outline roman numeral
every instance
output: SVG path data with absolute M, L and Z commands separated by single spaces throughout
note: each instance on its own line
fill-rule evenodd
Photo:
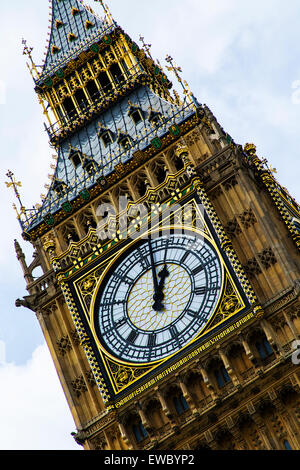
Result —
M 178 334 L 179 334 L 177 329 L 176 326 L 172 325 L 174 326 L 169 327 L 171 328 L 169 329 L 172 337 L 173 338 L 178 340 Z
M 135 344 L 135 342 L 139 335 L 140 334 L 135 331 L 131 331 L 131 332 L 127 339 L 127 342 L 131 344 Z
M 126 324 L 127 321 L 125 317 L 121 319 L 115 324 L 116 328 L 119 328 Z
M 182 264 L 184 264 L 190 254 L 189 250 L 188 252 L 185 252 L 185 253 L 181 259 L 180 262 Z
M 207 293 L 208 289 L 207 286 L 203 286 L 201 287 L 195 288 L 194 293 L 197 295 L 205 295 L 203 294 Z
M 192 317 L 194 318 L 198 318 L 198 313 L 191 310 L 187 310 L 187 311 L 186 313 Z
M 192 274 L 195 276 L 204 270 L 204 266 L 202 265 L 200 265 L 192 271 Z
M 156 345 L 156 336 L 157 335 L 153 334 L 149 336 L 148 339 L 148 347 L 151 348 L 155 347 Z
M 126 300 L 110 300 L 112 301 L 107 300 L 107 302 L 105 299 L 105 302 L 100 304 L 99 305 L 100 308 L 102 308 L 114 306 L 121 305 L 126 303 Z
M 130 286 L 132 286 L 133 282 L 133 279 L 132 279 L 128 277 L 119 275 L 119 274 L 115 272 L 114 271 L 113 276 L 116 278 L 129 285 Z

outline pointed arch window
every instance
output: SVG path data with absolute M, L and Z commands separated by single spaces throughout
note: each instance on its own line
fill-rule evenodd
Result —
M 83 160 L 83 156 L 81 152 L 78 150 L 72 149 L 70 153 L 68 158 L 72 163 L 75 169 L 76 169 L 81 165 L 82 165 Z
M 90 175 L 92 175 L 96 173 L 98 169 L 98 165 L 97 164 L 92 158 L 88 158 L 86 157 L 83 162 L 82 164 L 82 168 Z
M 118 143 L 123 150 L 129 150 L 132 146 L 132 140 L 129 135 L 124 134 L 120 134 L 118 139 Z
M 148 437 L 148 434 L 146 430 L 141 421 L 139 421 L 139 422 L 133 425 L 132 428 L 133 433 L 135 438 L 138 444 L 144 440 Z
M 227 384 L 231 382 L 231 380 L 227 371 L 224 365 L 223 365 L 213 371 L 219 388 L 222 388 Z
M 143 122 L 143 111 L 138 107 L 131 106 L 128 112 L 128 114 L 132 120 L 135 125 L 139 124 L 142 120 Z
M 264 361 L 265 360 L 272 356 L 274 353 L 272 348 L 270 344 L 266 338 L 261 338 L 260 340 L 256 341 L 255 345 L 260 357 L 260 359 Z
M 174 407 L 178 415 L 179 416 L 189 409 L 189 406 L 185 398 L 182 393 L 178 395 L 177 394 L 174 398 L 173 396 L 173 401 Z
M 285 450 L 293 450 L 288 440 L 284 440 L 284 442 L 283 442 Z
M 108 129 L 104 129 L 104 128 L 100 130 L 99 134 L 98 134 L 102 141 L 105 147 L 107 147 L 111 145 L 114 141 L 114 134 Z
M 100 92 L 96 83 L 94 80 L 90 80 L 86 83 L 85 87 L 89 95 L 91 101 L 93 102 L 99 99 L 100 95 Z
M 157 128 L 158 127 L 162 124 L 163 120 L 162 115 L 161 113 L 153 110 L 151 110 L 148 117 L 149 122 L 151 123 L 153 127 Z
M 124 78 L 124 76 L 119 64 L 116 63 L 112 65 L 109 70 L 112 76 L 114 81 L 117 85 L 121 83 Z
M 98 74 L 97 80 L 101 87 L 101 88 L 105 94 L 106 93 L 113 90 L 112 84 L 108 75 L 107 72 L 103 71 Z
M 63 181 L 56 179 L 55 180 L 53 184 L 53 189 L 55 193 L 58 197 L 63 197 L 65 194 L 68 188 L 68 185 Z

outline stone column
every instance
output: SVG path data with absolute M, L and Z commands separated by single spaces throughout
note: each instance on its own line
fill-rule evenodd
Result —
M 127 446 L 129 450 L 134 450 L 134 447 L 131 442 L 130 438 L 128 435 L 124 425 L 122 421 L 119 418 L 118 423 L 118 425 L 120 432 L 122 440 L 124 441 Z
M 239 336 L 239 337 L 241 341 L 242 345 L 249 360 L 250 360 L 253 365 L 255 365 L 255 357 L 252 352 L 248 343 L 245 339 L 241 333 Z
M 274 338 L 274 335 L 271 327 L 266 320 L 261 320 L 260 324 L 265 334 L 268 341 L 272 347 L 276 355 L 278 355 L 278 347 Z
M 213 384 L 211 382 L 206 371 L 201 362 L 198 362 L 198 369 L 202 376 L 204 382 L 211 394 L 213 399 L 214 400 L 218 399 L 218 395 Z
M 224 351 L 218 346 L 217 345 L 217 349 L 220 357 L 225 367 L 225 368 L 229 375 L 232 380 L 234 386 L 236 386 L 240 385 L 239 379 L 238 378 L 233 370 L 231 365 Z
M 168 419 L 168 420 L 170 423 L 172 428 L 176 427 L 176 423 L 174 419 L 174 417 L 171 411 L 168 406 L 166 401 L 161 391 L 157 388 L 155 388 L 156 395 L 160 402 L 162 407 L 162 410 Z
M 182 377 L 179 375 L 177 378 L 179 386 L 180 386 L 182 393 L 188 404 L 193 414 L 199 414 L 199 413 L 189 392 L 184 382 Z

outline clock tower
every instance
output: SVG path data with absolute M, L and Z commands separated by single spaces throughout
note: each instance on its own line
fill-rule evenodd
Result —
M 180 76 L 180 70 L 169 55 L 167 71 L 173 72 L 184 93 L 177 92 L 161 65 L 153 59 L 146 44 L 139 45 L 120 27 L 102 2 L 103 19 L 80 0 L 51 0 L 51 29 L 46 57 L 41 70 L 34 65 L 29 47 L 23 50 L 29 56 L 36 92 L 47 119 L 46 128 L 51 146 L 56 152 L 48 193 L 32 212 L 22 208 L 19 216 L 23 238 L 31 243 L 35 251 L 33 262 L 28 265 L 18 241 L 15 246 L 27 285 L 28 295 L 16 303 L 35 312 L 50 351 L 77 429 L 74 438 L 84 449 L 105 450 L 296 449 L 300 448 L 299 421 L 299 372 L 297 351 L 300 327 L 300 207 L 276 179 L 272 171 L 259 156 L 254 144 L 238 145 L 223 129 L 209 108 L 199 103 Z M 31 272 L 40 265 L 44 274 L 36 281 Z

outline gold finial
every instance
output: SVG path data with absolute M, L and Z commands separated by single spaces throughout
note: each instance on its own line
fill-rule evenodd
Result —
M 183 87 L 184 91 L 185 90 L 182 80 L 179 74 L 180 73 L 182 73 L 182 71 L 181 67 L 178 67 L 173 61 L 174 59 L 169 55 L 167 55 L 165 61 L 171 64 L 170 65 L 169 67 L 166 67 L 168 71 L 173 71 L 178 81 Z
M 152 58 L 151 54 L 150 49 L 152 46 L 151 44 L 146 44 L 144 40 L 144 37 L 140 35 L 139 40 L 142 42 L 143 46 L 143 47 L 148 54 L 151 58 L 152 60 Z
M 181 85 L 183 89 L 184 94 L 189 98 L 190 102 L 194 104 L 193 96 L 186 81 L 183 81 L 180 76 L 180 73 L 182 73 L 182 71 L 181 67 L 178 67 L 173 58 L 169 55 L 167 55 L 165 60 L 171 65 L 166 67 L 168 71 L 172 71 L 175 75 L 178 81 Z
M 110 24 L 112 25 L 114 23 L 113 18 L 108 6 L 105 4 L 104 4 L 103 0 L 94 0 L 95 2 L 99 2 L 101 5 L 104 11 L 109 23 Z
M 24 206 L 22 203 L 18 189 L 18 188 L 22 186 L 21 182 L 15 180 L 14 175 L 9 169 L 6 175 L 10 180 L 10 182 L 5 182 L 7 188 L 13 188 L 15 195 L 20 205 L 20 211 L 18 211 L 16 204 L 13 204 L 13 207 L 17 214 L 18 221 L 19 220 L 21 220 L 22 215 L 26 215 L 26 211 Z
M 27 62 L 27 65 L 33 78 L 33 70 L 36 74 L 38 78 L 39 76 L 39 74 L 36 65 L 33 60 L 32 55 L 33 47 L 28 47 L 27 42 L 23 37 L 22 39 L 23 51 L 23 55 L 26 55 L 29 59 L 31 63 L 31 67 Z

